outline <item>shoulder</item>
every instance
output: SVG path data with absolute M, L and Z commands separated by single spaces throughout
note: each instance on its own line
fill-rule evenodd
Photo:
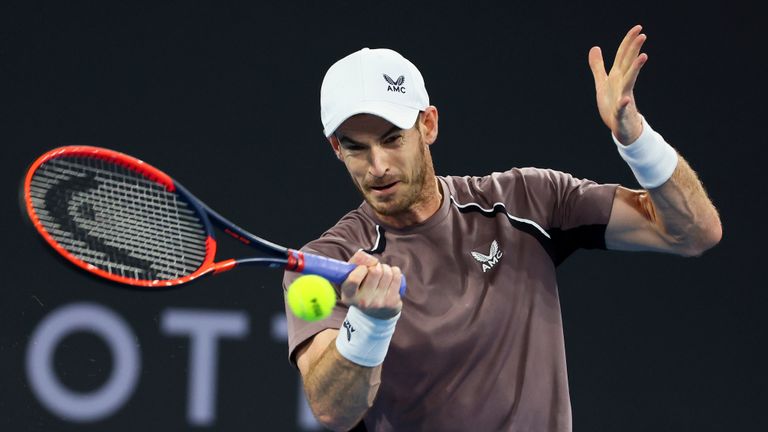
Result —
M 558 185 L 572 181 L 574 178 L 569 174 L 555 170 L 530 167 L 514 168 L 501 172 L 495 172 L 482 176 L 447 176 L 443 177 L 449 187 L 454 198 L 461 201 L 501 201 L 505 200 L 511 196 L 520 196 L 535 195 L 556 190 Z
M 378 233 L 375 224 L 361 209 L 357 208 L 344 215 L 335 225 L 324 232 L 320 237 L 307 243 L 300 248 L 301 251 L 347 262 L 358 249 L 369 249 L 374 244 Z M 283 280 L 283 287 L 287 288 L 290 284 L 300 274 L 285 270 Z
M 327 230 L 318 238 L 304 245 L 301 249 L 325 256 L 347 261 L 357 250 L 370 248 L 376 239 L 377 233 L 375 222 L 365 215 L 361 208 L 357 208 L 344 215 L 335 225 Z

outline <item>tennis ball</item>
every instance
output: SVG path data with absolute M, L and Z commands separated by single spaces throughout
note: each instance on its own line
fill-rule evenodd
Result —
M 321 276 L 313 275 L 304 275 L 299 277 L 288 287 L 287 296 L 287 302 L 292 312 L 298 317 L 307 321 L 316 321 L 324 319 L 330 315 L 336 302 L 336 294 L 334 289 L 330 282 Z

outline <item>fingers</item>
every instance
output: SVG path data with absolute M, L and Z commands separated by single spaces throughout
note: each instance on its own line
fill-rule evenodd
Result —
M 630 94 L 633 90 L 640 71 L 648 59 L 647 54 L 643 53 L 638 56 L 632 64 L 627 74 L 626 79 L 623 90 L 623 94 Z
M 402 307 L 402 302 L 399 295 L 402 273 L 398 267 L 380 263 L 378 259 L 362 251 L 357 251 L 348 262 L 358 265 L 341 285 L 340 289 L 342 302 L 350 306 L 355 305 L 365 313 L 375 317 L 388 317 L 396 315 Z
M 621 73 L 621 75 L 634 74 L 634 79 L 639 71 L 638 63 L 638 59 L 642 58 L 639 64 L 640 68 L 647 59 L 646 54 L 640 54 L 640 50 L 647 39 L 647 35 L 640 33 L 643 26 L 637 25 L 628 31 L 621 43 L 618 49 L 611 67 L 610 75 L 613 75 L 615 70 Z M 606 79 L 607 75 L 600 47 L 595 46 L 590 49 L 588 59 L 596 84 Z
M 368 273 L 368 267 L 361 265 L 352 271 L 344 282 L 343 281 L 340 287 L 341 297 L 342 302 L 348 305 L 355 304 L 357 295 L 358 289 L 362 282 L 366 277 Z
M 643 45 L 647 38 L 646 34 L 638 34 L 630 43 L 626 52 L 621 61 L 620 67 L 622 72 L 627 73 L 638 56 Z
M 392 278 L 389 286 L 387 289 L 387 295 L 391 301 L 401 302 L 399 303 L 402 304 L 402 300 L 400 294 L 400 289 L 403 277 L 401 269 L 396 266 L 392 266 L 393 273 Z
M 369 267 L 374 267 L 379 263 L 377 259 L 371 255 L 362 250 L 359 250 L 350 258 L 349 263 L 359 265 L 356 269 L 352 271 L 345 281 L 341 285 L 340 289 L 342 300 L 345 304 L 350 304 L 355 301 L 356 295 L 359 287 L 368 274 Z
M 371 255 L 360 249 L 350 258 L 349 262 L 353 264 L 362 265 L 370 267 L 375 266 L 379 262 L 378 259 Z
M 602 54 L 599 47 L 593 47 L 589 53 L 589 61 L 595 81 L 598 110 L 603 121 L 612 131 L 617 136 L 630 136 L 634 134 L 638 116 L 634 95 L 634 87 L 640 71 L 648 59 L 648 55 L 640 52 L 648 36 L 642 33 L 642 26 L 636 25 L 627 32 L 618 48 L 612 64 L 607 74 Z
M 380 316 L 385 315 L 394 316 L 402 307 L 402 301 L 399 293 L 402 276 L 402 272 L 398 267 L 381 264 L 377 268 L 380 266 L 380 275 L 374 286 L 374 279 L 371 279 L 369 287 L 367 279 L 359 291 L 360 301 L 359 307 L 366 313 L 373 316 Z
M 626 65 L 625 59 L 631 51 L 632 46 L 633 42 L 640 33 L 643 26 L 637 25 L 630 29 L 623 39 L 617 51 L 612 67 L 612 69 L 618 66 L 624 70 L 621 65 Z
M 382 290 L 380 286 L 381 282 L 385 278 L 388 267 L 379 263 L 374 267 L 369 268 L 368 273 L 360 288 L 357 299 L 358 305 L 364 308 L 369 306 L 379 297 Z
M 607 75 L 605 69 L 601 49 L 596 46 L 590 49 L 588 56 L 589 65 L 592 72 L 596 87 L 598 87 L 600 83 L 606 79 Z
M 597 88 L 604 81 L 609 81 L 609 92 L 621 97 L 617 102 L 620 109 L 628 104 L 625 98 L 631 94 L 640 71 L 648 58 L 645 53 L 639 53 L 648 37 L 641 33 L 642 26 L 636 25 L 627 32 L 618 49 L 611 69 L 606 76 L 601 52 L 599 47 L 594 47 L 590 50 L 589 59 Z

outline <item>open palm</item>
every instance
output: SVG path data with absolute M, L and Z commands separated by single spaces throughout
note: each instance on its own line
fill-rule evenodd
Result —
M 641 69 L 648 58 L 647 54 L 639 52 L 646 39 L 646 35 L 641 33 L 642 27 L 636 24 L 625 36 L 618 49 L 610 71 L 606 73 L 601 49 L 595 45 L 589 52 L 589 63 L 595 82 L 598 110 L 603 121 L 622 144 L 629 144 L 639 137 L 642 131 L 642 122 L 636 106 L 633 91 L 635 83 Z

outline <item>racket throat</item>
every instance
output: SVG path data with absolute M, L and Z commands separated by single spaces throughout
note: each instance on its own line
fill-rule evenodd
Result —
M 238 264 L 237 260 L 233 259 L 229 259 L 215 264 L 213 267 L 213 274 L 217 274 L 225 272 L 230 270 L 234 268 Z

